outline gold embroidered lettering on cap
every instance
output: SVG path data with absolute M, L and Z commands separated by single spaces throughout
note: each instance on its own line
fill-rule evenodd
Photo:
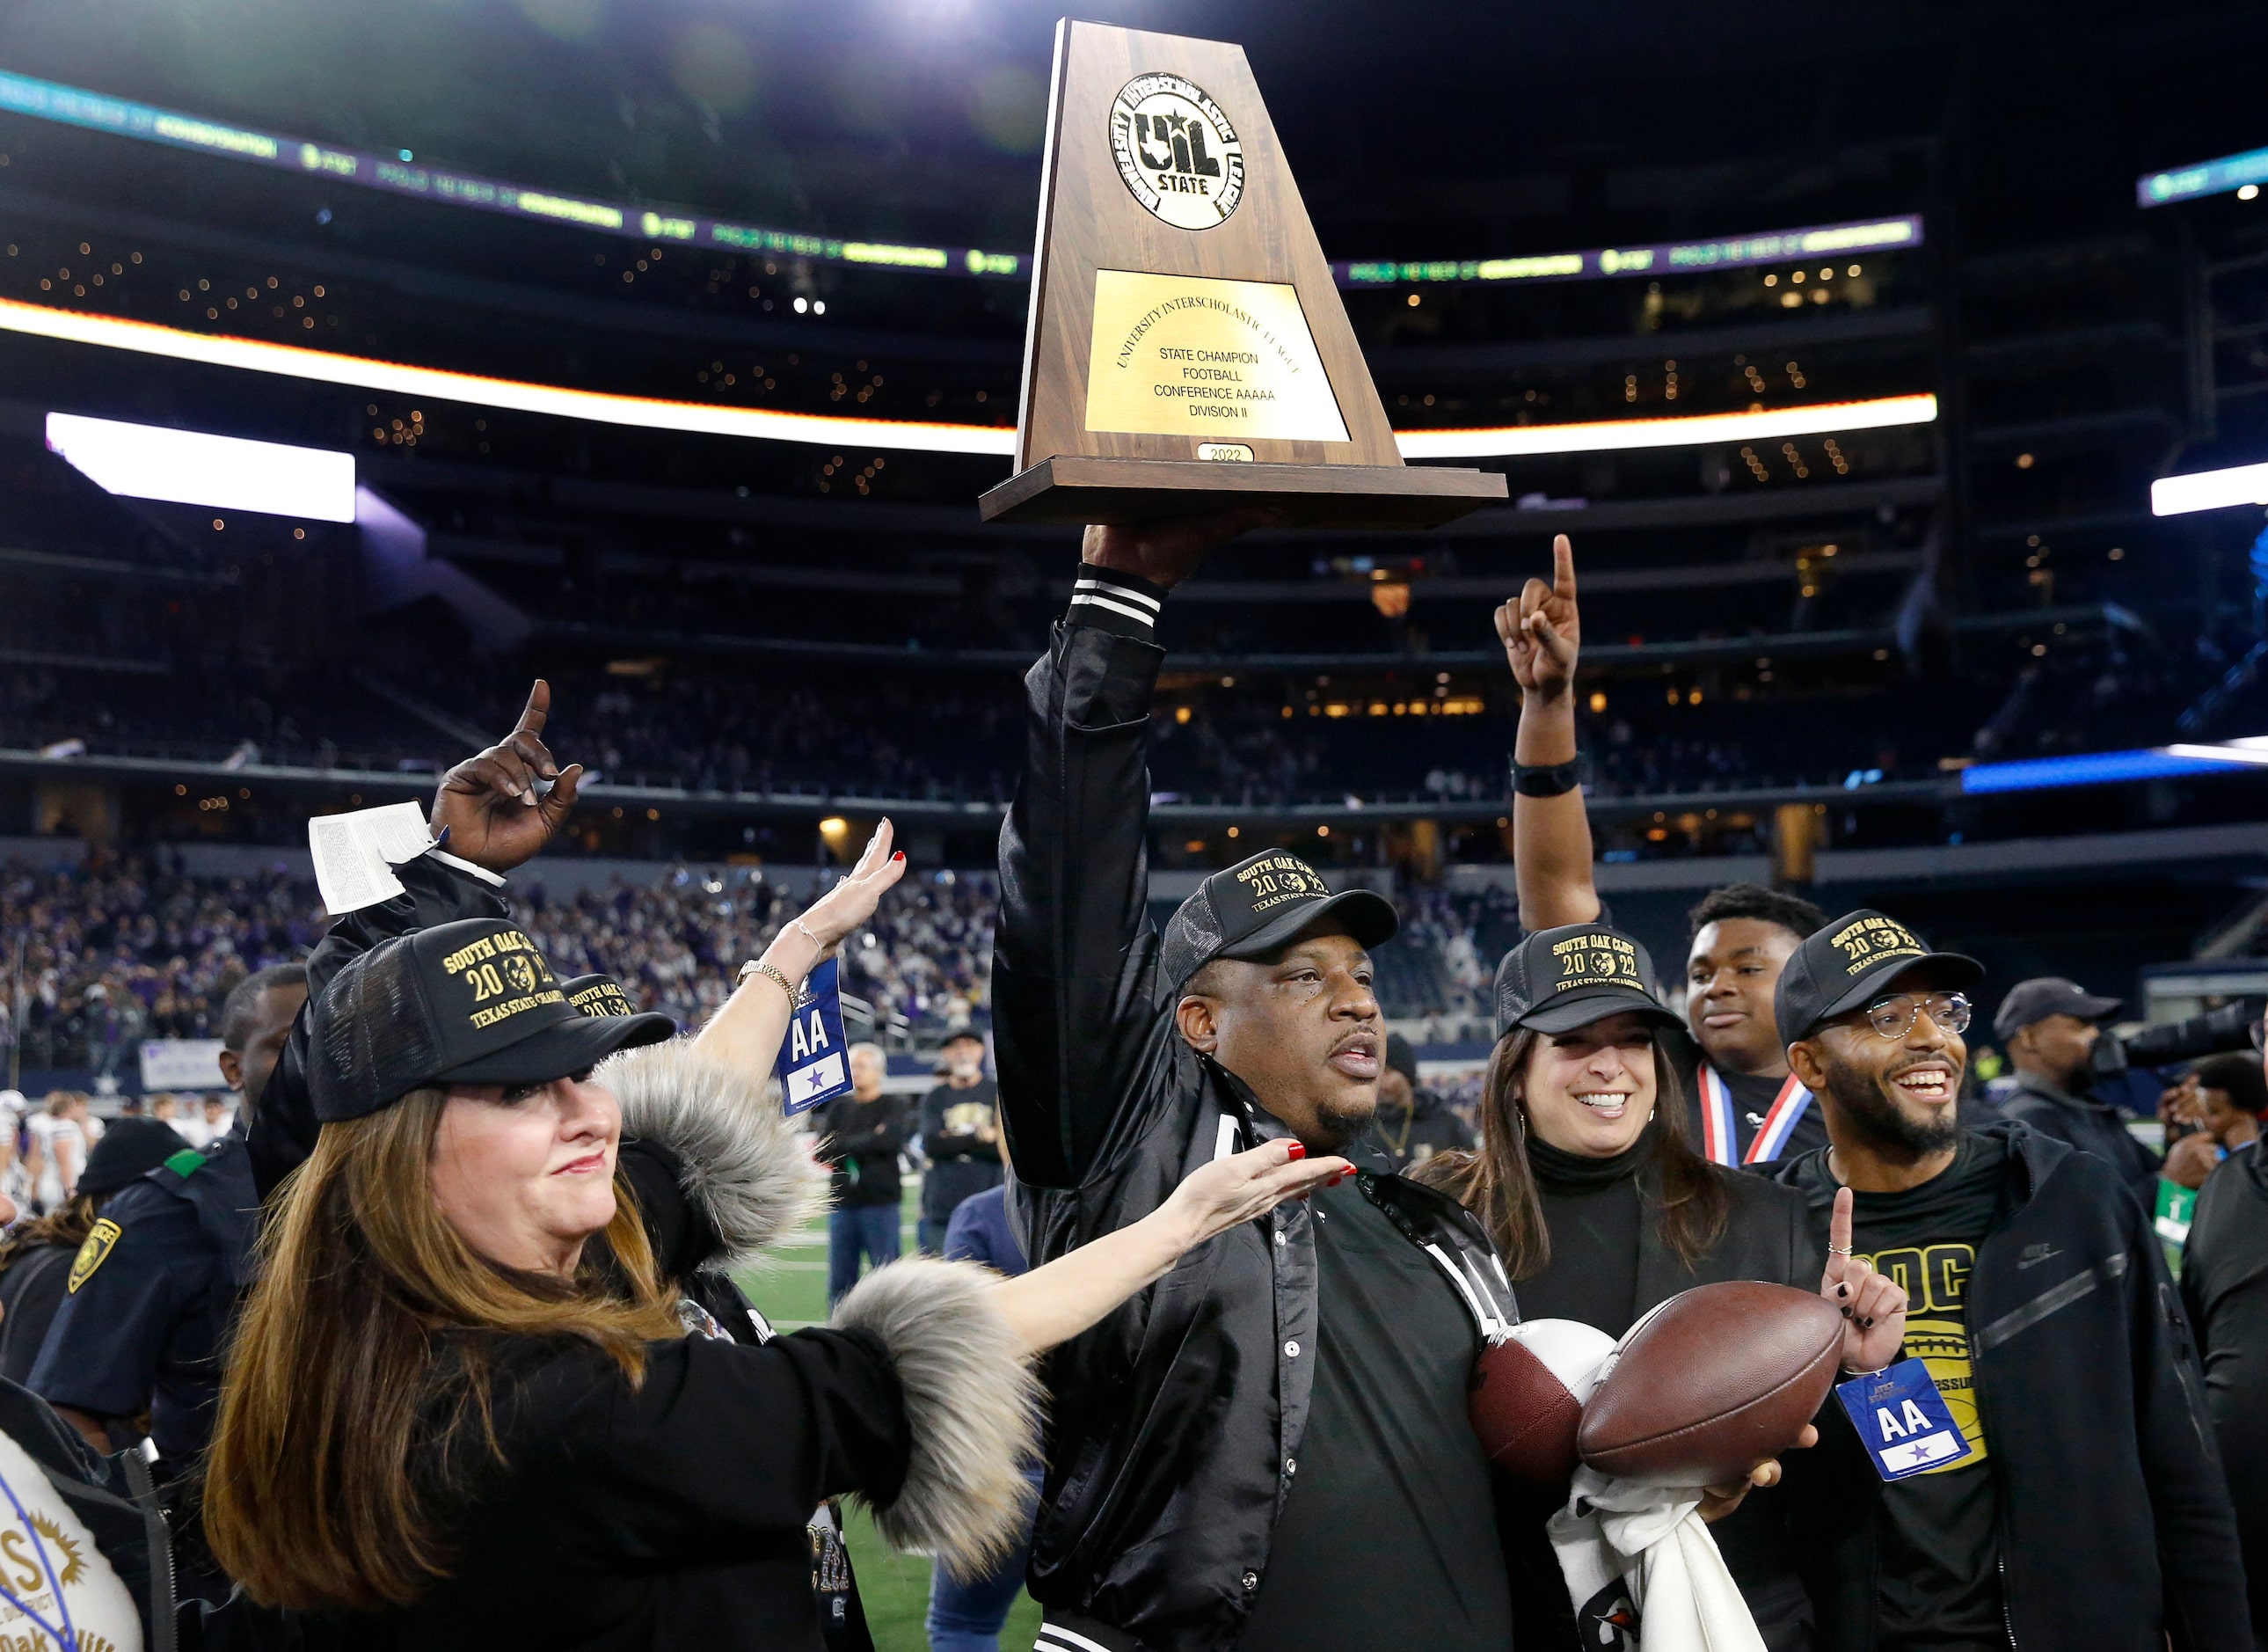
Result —
M 473 1012 L 468 1020 L 474 1029 L 485 1028 L 531 1008 L 548 1004 L 565 1002 L 563 994 L 556 990 L 533 994 Z

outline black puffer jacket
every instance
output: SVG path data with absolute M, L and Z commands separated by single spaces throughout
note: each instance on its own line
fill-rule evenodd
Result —
M 2001 1199 L 1965 1289 L 1976 1393 L 1999 1491 L 2001 1585 L 2009 1640 L 2014 1648 L 2117 1652 L 2198 1652 L 2250 1645 L 2243 1567 L 2191 1329 L 2148 1219 L 2103 1162 L 2014 1122 L 1987 1132 L 2004 1137 L 2007 1154 Z M 1832 1652 L 1871 1652 L 1875 1643 L 1878 1480 L 1838 1403 L 1821 1411 L 1822 1446 L 1786 1459 L 1793 1519 L 1825 1647 Z M 1775 1176 L 1811 1193 L 1815 1232 L 1824 1235 L 1833 1178 L 1818 1174 L 1815 1154 L 1782 1167 Z
M 1219 1155 L 1288 1133 L 1233 1076 L 1189 1049 L 1159 994 L 1156 935 L 1147 921 L 1145 730 L 1161 653 L 1137 622 L 1078 604 L 1028 677 L 1027 766 L 1001 839 L 1002 910 L 993 977 L 999 1089 L 1016 1176 L 1014 1206 L 1030 1257 L 1042 1262 L 1150 1213 L 1190 1171 Z M 1318 1306 L 1317 1262 L 1307 1206 L 1296 1201 L 1190 1251 L 1172 1272 L 1049 1358 L 1050 1461 L 1027 1580 L 1050 1621 L 1120 1646 L 1129 1634 L 1156 1652 L 1193 1652 L 1234 1645 L 1267 1568 L 1272 1534 L 1309 1412 Z M 1484 1231 L 1453 1199 L 1387 1173 L 1381 1160 L 1361 1184 L 1412 1243 L 1429 1248 L 1488 1337 L 1515 1318 L 1511 1292 Z

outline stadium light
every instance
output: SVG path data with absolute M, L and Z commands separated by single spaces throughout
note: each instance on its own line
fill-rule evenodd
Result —
M 1760 411 L 1572 424 L 1397 432 L 1396 442 L 1405 459 L 1450 459 L 1663 448 L 1738 441 L 1753 441 L 1930 423 L 1938 417 L 1936 396 L 1922 394 L 1860 402 L 1830 403 Z
M 2230 506 L 2268 505 L 2268 463 L 2258 463 L 2157 479 L 2151 485 L 2151 506 L 2154 516 L 2163 517 Z
M 823 446 L 1011 457 L 1016 435 L 1010 427 L 902 421 L 728 407 L 597 392 L 459 372 L 0 299 L 0 330 L 357 388 L 628 426 Z M 1936 397 L 1919 395 L 1755 412 L 1488 429 L 1447 429 L 1399 432 L 1396 440 L 1404 458 L 1424 460 L 1645 449 L 1769 439 L 1927 423 L 1938 417 Z
M 340 523 L 355 520 L 356 465 L 350 454 L 50 412 L 46 420 L 47 446 L 109 493 L 135 498 Z

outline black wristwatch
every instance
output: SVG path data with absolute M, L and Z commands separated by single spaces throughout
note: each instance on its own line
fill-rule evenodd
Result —
M 1514 759 L 1509 764 L 1512 790 L 1518 794 L 1535 798 L 1563 796 L 1583 784 L 1587 768 L 1587 755 L 1580 752 L 1575 758 L 1557 765 L 1523 765 Z

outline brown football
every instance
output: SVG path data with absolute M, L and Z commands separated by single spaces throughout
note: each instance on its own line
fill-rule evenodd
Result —
M 1578 1443 L 1583 1463 L 1606 1474 L 1677 1488 L 1736 1482 L 1759 1464 L 1791 1448 L 1827 1397 L 1837 1375 L 1844 1324 L 1837 1309 L 1816 1294 L 1778 1284 L 1737 1280 L 1694 1287 L 1660 1304 L 1626 1336 L 1614 1364 L 1584 1407 Z
M 1515 1327 L 1511 1339 L 1484 1350 L 1475 1367 L 1469 1398 L 1469 1416 L 1487 1457 L 1501 1470 L 1526 1485 L 1563 1493 L 1579 1461 L 1577 1436 L 1584 1409 L 1570 1384 L 1581 1385 L 1613 1346 L 1609 1339 L 1592 1327 L 1565 1321 L 1535 1321 Z

